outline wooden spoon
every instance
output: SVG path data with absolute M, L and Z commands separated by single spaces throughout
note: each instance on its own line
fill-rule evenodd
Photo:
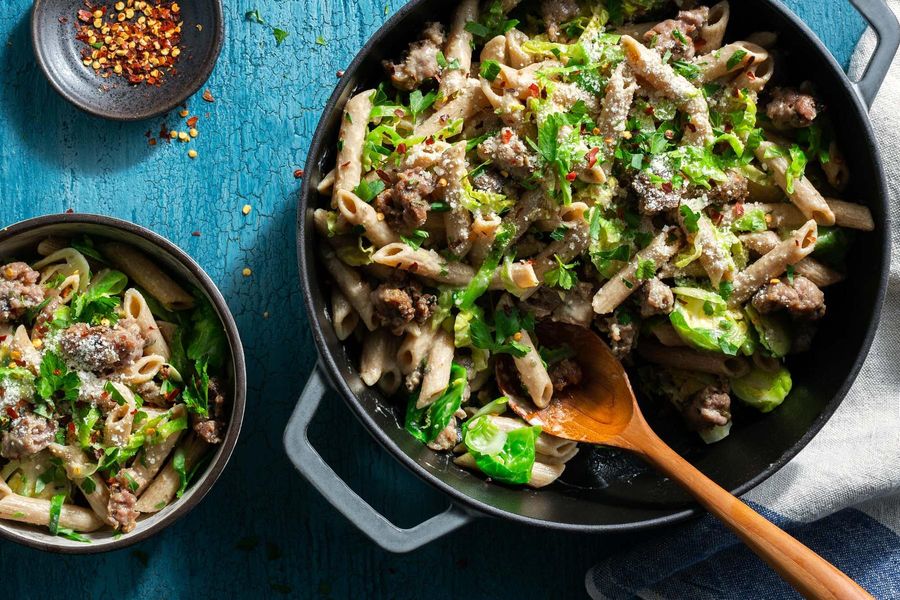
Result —
M 514 411 L 532 425 L 539 425 L 550 435 L 575 441 L 623 448 L 637 453 L 661 471 L 678 482 L 706 508 L 729 527 L 785 580 L 807 598 L 844 600 L 873 597 L 851 579 L 816 553 L 757 513 L 706 476 L 674 451 L 651 430 L 641 413 L 624 368 L 605 343 L 587 328 L 561 323 L 541 322 L 535 330 L 542 345 L 553 348 L 568 345 L 574 352 L 574 359 L 582 366 L 583 378 L 580 386 L 556 394 L 548 407 L 539 409 L 523 396 L 511 360 L 497 361 L 497 381 Z

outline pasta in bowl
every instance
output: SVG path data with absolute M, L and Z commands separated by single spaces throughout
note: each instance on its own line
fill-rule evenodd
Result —
M 839 199 L 850 175 L 823 102 L 809 82 L 778 81 L 778 39 L 773 33 L 757 32 L 735 42 L 725 37 L 731 6 L 659 3 L 463 2 L 449 23 L 428 23 L 404 52 L 385 60 L 385 81 L 348 98 L 341 119 L 334 170 L 322 177 L 317 189 L 328 201 L 312 215 L 323 246 L 321 260 L 331 278 L 331 318 L 337 338 L 359 342 L 360 377 L 366 384 L 403 397 L 405 429 L 433 449 L 454 452 L 456 464 L 480 471 L 495 481 L 543 487 L 558 479 L 578 449 L 508 416 L 493 380 L 493 360 L 511 354 L 521 382 L 536 406 L 547 406 L 555 393 L 581 380 L 579 361 L 565 348 L 542 348 L 533 335 L 534 321 L 548 319 L 596 328 L 626 364 L 648 401 L 671 405 L 668 418 L 680 420 L 711 445 L 729 435 L 733 415 L 776 410 L 792 390 L 791 364 L 813 349 L 813 333 L 825 314 L 825 289 L 844 280 L 843 262 L 853 233 L 877 228 L 868 208 Z
M 70 552 L 93 552 L 126 545 L 158 531 L 200 501 L 224 467 L 236 441 L 245 400 L 243 359 L 234 323 L 215 287 L 195 263 L 171 244 L 138 226 L 104 217 L 63 215 L 33 219 L 8 228 L 9 236 L 0 245 L 0 403 L 0 533 L 41 548 Z

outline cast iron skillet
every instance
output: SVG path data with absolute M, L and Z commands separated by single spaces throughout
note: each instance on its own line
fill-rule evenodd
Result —
M 301 283 L 320 360 L 285 431 L 285 446 L 296 467 L 333 505 L 384 548 L 399 552 L 413 550 L 483 513 L 527 524 L 569 531 L 606 532 L 636 530 L 682 521 L 700 512 L 696 505 L 675 485 L 630 456 L 610 449 L 583 449 L 556 484 L 541 490 L 519 489 L 486 482 L 477 475 L 456 467 L 445 455 L 428 450 L 404 430 L 398 405 L 363 384 L 357 373 L 356 352 L 346 349 L 335 335 L 328 314 L 326 275 L 318 263 L 312 210 L 321 204 L 315 187 L 334 164 L 337 133 L 345 101 L 354 91 L 373 87 L 382 76 L 381 60 L 398 56 L 428 20 L 448 21 L 455 4 L 432 0 L 412 0 L 373 36 L 352 62 L 329 101 L 310 148 L 298 209 L 298 248 Z M 828 291 L 828 313 L 811 352 L 791 360 L 794 389 L 781 408 L 767 415 L 739 413 L 729 438 L 707 447 L 685 432 L 678 419 L 646 404 L 645 412 L 660 435 L 707 475 L 737 495 L 743 494 L 773 474 L 807 444 L 837 408 L 853 381 L 869 349 L 881 309 L 889 265 L 889 231 L 885 180 L 867 112 L 900 43 L 898 23 L 882 0 L 851 0 L 878 33 L 880 44 L 861 82 L 851 83 L 825 47 L 803 23 L 776 0 L 747 0 L 731 3 L 732 14 L 726 40 L 740 39 L 755 31 L 778 31 L 780 39 L 776 76 L 787 83 L 812 78 L 834 119 L 840 144 L 848 159 L 853 181 L 845 196 L 869 205 L 876 223 L 876 231 L 858 237 L 849 264 L 866 265 L 850 271 L 846 282 Z M 342 396 L 367 429 L 398 461 L 452 500 L 450 509 L 409 530 L 397 528 L 353 492 L 322 459 L 307 439 L 307 427 L 330 383 Z

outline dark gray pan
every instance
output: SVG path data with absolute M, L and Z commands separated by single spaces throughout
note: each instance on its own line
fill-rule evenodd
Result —
M 538 491 L 493 484 L 452 464 L 444 455 L 426 449 L 401 428 L 399 406 L 361 383 L 353 356 L 335 336 L 328 315 L 328 283 L 317 259 L 312 211 L 319 203 L 316 186 L 333 165 L 342 105 L 354 91 L 373 86 L 382 77 L 381 60 L 398 56 L 428 20 L 448 20 L 453 4 L 435 0 L 415 0 L 406 5 L 369 40 L 349 67 L 326 107 L 311 146 L 298 207 L 298 253 L 301 284 L 320 360 L 285 434 L 285 445 L 295 465 L 339 510 L 382 546 L 394 551 L 409 551 L 483 514 L 531 525 L 570 531 L 601 532 L 636 530 L 679 522 L 699 513 L 699 509 L 679 487 L 626 454 L 608 449 L 583 450 L 557 484 Z M 667 419 L 645 404 L 645 412 L 658 432 L 702 471 L 735 494 L 743 494 L 770 476 L 800 451 L 821 428 L 842 401 L 867 355 L 880 314 L 888 271 L 890 240 L 885 179 L 867 111 L 900 43 L 900 30 L 892 13 L 881 0 L 852 0 L 879 35 L 880 44 L 862 81 L 852 84 L 819 39 L 792 13 L 776 0 L 744 0 L 731 3 L 732 16 L 726 39 L 736 39 L 755 31 L 779 31 L 778 81 L 796 82 L 811 78 L 827 104 L 852 173 L 852 182 L 846 196 L 870 207 L 877 225 L 874 232 L 860 236 L 852 252 L 847 282 L 828 290 L 828 314 L 811 353 L 790 360 L 795 387 L 783 406 L 766 416 L 748 411 L 737 414 L 731 435 L 725 441 L 707 447 L 686 433 L 677 419 Z M 331 385 L 378 442 L 404 466 L 449 497 L 450 509 L 412 529 L 400 529 L 389 522 L 342 482 L 310 444 L 305 433 L 318 404 Z

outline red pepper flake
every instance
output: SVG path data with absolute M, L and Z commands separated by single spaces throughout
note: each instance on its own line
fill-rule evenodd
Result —
M 648 105 L 644 110 L 645 114 L 650 115 L 654 115 L 655 110 L 653 106 L 652 105 Z
M 196 126 L 199 120 L 199 116 L 193 116 L 187 120 L 186 123 L 188 127 L 193 128 Z
M 0 335 L 0 342 L 4 341 L 6 340 L 8 336 L 6 335 Z
M 733 208 L 733 212 L 734 216 L 739 218 L 743 216 L 745 211 L 743 202 L 737 202 Z
M 156 138 L 151 138 L 147 141 L 150 146 L 154 146 L 157 145 L 157 141 Z
M 697 127 L 692 123 L 691 122 L 687 122 L 686 125 L 686 127 L 690 129 L 692 132 L 696 132 L 697 131 Z
M 76 433 L 76 428 L 75 423 L 70 421 L 67 426 L 67 429 L 69 433 L 74 434 Z
M 405 143 L 401 143 L 397 146 L 396 150 L 398 154 L 405 154 L 407 150 L 407 147 Z
M 17 419 L 19 416 L 17 411 L 11 406 L 7 406 L 5 409 L 6 413 L 9 417 L 13 419 Z
M 200 231 L 194 231 L 190 234 L 194 237 L 199 237 L 202 235 Z
M 588 164 L 588 169 L 593 168 L 597 161 L 597 157 L 599 153 L 600 149 L 599 147 L 594 147 L 587 153 L 586 157 Z
M 565 177 L 567 181 L 571 182 L 575 180 L 577 176 L 577 175 L 574 171 L 570 171 Z
M 709 210 L 711 219 L 716 226 L 720 225 L 723 219 L 724 215 L 716 209 L 711 207 Z
M 381 180 L 387 185 L 392 185 L 392 181 L 390 175 L 382 169 L 376 169 L 376 173 Z
M 435 142 L 435 140 L 433 136 L 428 136 L 430 137 L 426 138 L 425 143 L 427 145 L 433 145 Z
M 76 39 L 86 45 L 81 51 L 81 59 L 83 64 L 105 79 L 113 75 L 118 76 L 133 84 L 159 85 L 167 73 L 173 72 L 180 53 L 181 31 L 180 8 L 177 2 L 142 2 L 140 8 L 131 0 L 127 2 L 118 2 L 107 16 L 107 6 L 94 6 L 86 0 L 84 9 L 77 11 Z
M 394 113 L 397 118 L 403 118 L 406 114 L 404 110 L 400 109 L 395 109 Z
M 503 144 L 507 144 L 511 141 L 513 132 L 512 131 L 512 130 L 508 128 L 504 128 L 501 135 Z
M 335 73 L 338 78 L 342 78 L 344 76 L 345 72 L 344 70 L 339 70 Z
M 73 214 L 75 212 L 74 209 L 70 208 L 66 209 L 66 214 Z
M 202 99 L 207 102 L 213 103 L 215 100 L 210 90 L 207 87 L 202 94 Z
M 304 175 L 304 170 L 302 169 L 295 169 L 293 173 L 294 178 L 297 179 L 302 179 Z
M 181 391 L 181 390 L 177 388 L 173 388 L 169 393 L 165 395 L 165 399 L 168 403 L 169 402 L 173 401 Z
M 755 80 L 757 78 L 753 70 L 746 70 L 745 73 L 746 77 L 751 81 Z
M 531 96 L 536 98 L 540 97 L 540 89 L 539 87 L 536 83 L 532 83 L 528 88 L 531 95 Z
M 662 183 L 662 188 L 664 192 L 668 193 L 672 193 L 673 191 L 673 184 L 667 181 Z

